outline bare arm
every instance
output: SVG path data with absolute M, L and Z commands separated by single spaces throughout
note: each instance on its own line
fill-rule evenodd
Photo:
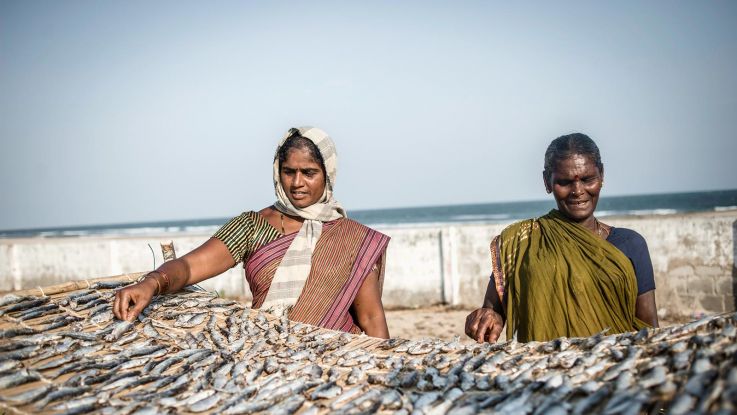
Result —
M 466 319 L 465 330 L 466 334 L 478 342 L 495 342 L 500 336 L 505 323 L 505 316 L 501 300 L 496 290 L 493 275 L 489 281 L 484 299 L 483 307 L 476 310 L 469 314 Z
M 166 262 L 159 267 L 156 272 L 152 273 L 140 282 L 117 292 L 113 304 L 113 313 L 117 318 L 130 321 L 136 318 L 141 311 L 150 303 L 153 296 L 160 289 L 160 294 L 167 292 L 175 292 L 188 285 L 194 284 L 220 274 L 235 265 L 233 258 L 224 243 L 217 239 L 211 238 L 194 250 L 180 258 Z M 167 279 L 161 274 L 166 274 L 170 284 L 167 287 Z
M 659 327 L 655 297 L 655 291 L 651 290 L 638 296 L 636 302 L 635 316 L 639 319 L 655 328 Z
M 374 268 L 365 279 L 357 294 L 352 306 L 357 319 L 358 326 L 369 336 L 388 339 L 389 334 L 380 293 L 378 269 Z

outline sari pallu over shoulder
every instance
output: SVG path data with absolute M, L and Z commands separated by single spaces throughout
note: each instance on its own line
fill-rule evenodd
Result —
M 584 227 L 569 220 L 557 211 L 553 210 L 545 216 L 516 223 L 506 228 L 492 246 L 492 250 L 498 247 L 500 269 L 494 271 L 504 278 L 504 294 L 506 298 L 507 338 L 516 338 L 520 341 L 545 341 L 564 336 L 569 337 L 588 336 L 607 329 L 609 334 L 636 330 L 647 325 L 635 317 L 635 306 L 637 294 L 637 282 L 632 264 L 624 254 L 611 244 L 599 238 Z
M 296 303 L 289 313 L 289 319 L 331 329 L 359 333 L 360 329 L 356 325 L 349 311 L 358 291 L 375 264 L 379 270 L 379 284 L 383 287 L 384 263 L 384 253 L 390 238 L 353 220 L 343 218 L 323 223 L 323 233 L 318 240 L 313 253 L 310 274 Z M 295 234 L 291 234 L 268 243 L 256 250 L 244 265 L 246 272 L 246 277 L 253 295 L 253 308 L 260 308 L 265 299 L 276 271 Z

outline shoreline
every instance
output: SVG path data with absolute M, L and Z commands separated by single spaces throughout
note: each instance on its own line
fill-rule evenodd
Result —
M 205 225 L 192 228 L 213 228 L 205 230 L 199 229 L 169 231 L 153 230 L 149 232 L 122 232 L 94 233 L 73 235 L 6 236 L 0 235 L 0 243 L 17 243 L 61 240 L 68 241 L 91 239 L 96 238 L 110 240 L 125 240 L 145 238 L 160 238 L 164 239 L 171 238 L 201 236 L 210 237 L 219 226 L 210 226 Z M 611 221 L 645 220 L 662 219 L 679 219 L 712 217 L 714 218 L 737 217 L 737 206 L 732 209 L 723 209 L 711 211 L 683 212 L 659 214 L 620 214 L 600 216 L 602 222 Z M 461 221 L 402 223 L 389 224 L 385 223 L 365 224 L 378 230 L 394 231 L 406 229 L 423 229 L 450 226 L 457 227 L 492 226 L 505 226 L 523 219 L 511 219 L 502 221 Z M 132 229 L 148 229 L 144 228 L 131 228 Z

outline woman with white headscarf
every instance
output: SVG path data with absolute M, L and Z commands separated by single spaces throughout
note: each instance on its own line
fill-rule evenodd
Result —
M 337 158 L 334 144 L 324 131 L 313 127 L 291 128 L 278 145 L 274 159 L 274 184 L 277 201 L 272 205 L 259 211 L 245 212 L 229 221 L 202 245 L 181 258 L 166 262 L 140 282 L 117 292 L 112 310 L 119 319 L 133 320 L 155 295 L 176 291 L 219 274 L 243 262 L 247 281 L 253 295 L 253 306 L 277 313 L 287 312 L 290 319 L 326 328 L 384 338 L 389 336 L 381 299 L 384 268 L 384 255 L 389 237 L 347 218 L 344 210 L 333 197 Z

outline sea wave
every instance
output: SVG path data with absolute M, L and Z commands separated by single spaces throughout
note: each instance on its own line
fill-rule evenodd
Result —
M 602 217 L 607 216 L 630 216 L 669 215 L 679 213 L 679 210 L 675 209 L 668 209 L 661 208 L 657 209 L 645 209 L 623 210 L 605 210 L 596 212 L 596 216 Z
M 729 211 L 733 210 L 737 210 L 737 206 L 715 206 L 714 209 L 716 212 Z
M 43 238 L 64 237 L 79 237 L 102 236 L 134 236 L 138 237 L 143 236 L 167 234 L 190 233 L 214 233 L 218 228 L 218 226 L 206 225 L 198 226 L 173 226 L 151 227 L 110 228 L 88 229 L 56 230 L 33 232 L 28 232 L 16 236 L 26 237 L 30 236 Z
M 184 232 L 191 233 L 213 233 L 219 229 L 219 226 L 205 225 L 201 225 L 203 226 L 186 226 L 183 230 Z
M 463 222 L 474 221 L 498 221 L 507 220 L 512 218 L 511 214 L 464 214 L 462 215 L 454 215 L 450 217 L 450 221 L 459 221 Z
M 485 224 L 494 225 L 544 215 L 555 205 L 552 200 L 494 203 L 391 209 L 378 209 L 353 212 L 353 218 L 364 224 L 388 229 L 399 228 L 422 228 L 452 225 L 458 226 L 474 224 Z M 693 212 L 733 212 L 737 210 L 737 189 L 722 191 L 661 194 L 630 196 L 618 196 L 601 198 L 596 215 L 600 217 L 611 216 L 659 216 Z M 0 238 L 51 238 L 108 236 L 113 237 L 144 237 L 164 235 L 180 235 L 185 234 L 202 235 L 214 233 L 229 218 L 210 219 L 93 225 L 89 226 L 5 230 L 0 230 Z

